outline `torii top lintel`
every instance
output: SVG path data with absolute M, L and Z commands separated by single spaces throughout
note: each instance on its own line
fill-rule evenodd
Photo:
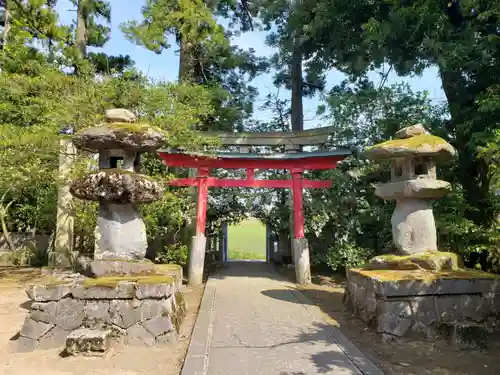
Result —
M 294 169 L 307 170 L 334 169 L 337 163 L 352 153 L 347 149 L 338 149 L 333 151 L 319 152 L 304 152 L 275 154 L 218 153 L 213 154 L 195 153 L 188 153 L 179 151 L 167 150 L 159 150 L 159 154 L 166 165 L 176 167 L 216 169 L 214 168 L 235 169 L 285 169 L 290 170 Z

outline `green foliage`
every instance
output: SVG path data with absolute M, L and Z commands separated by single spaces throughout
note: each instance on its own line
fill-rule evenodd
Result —
M 295 8 L 295 21 L 290 27 L 303 33 L 302 52 L 310 70 L 335 68 L 350 75 L 353 82 L 365 76 L 367 72 L 386 66 L 400 75 L 421 74 L 424 69 L 431 66 L 437 68 L 446 97 L 450 120 L 440 122 L 441 130 L 452 137 L 452 143 L 459 151 L 459 166 L 456 170 L 457 181 L 462 185 L 469 207 L 464 214 L 478 225 L 489 226 L 496 218 L 497 209 L 491 197 L 489 174 L 490 164 L 478 157 L 478 148 L 485 145 L 493 130 L 498 129 L 498 105 L 495 110 L 488 102 L 500 81 L 500 68 L 496 62 L 500 56 L 499 40 L 500 8 L 498 1 L 491 0 L 462 2 L 462 12 L 466 15 L 474 9 L 479 15 L 473 19 L 464 18 L 459 25 L 454 24 L 446 12 L 445 3 L 431 0 L 415 2 L 371 1 L 365 0 L 343 1 L 320 0 L 311 8 L 308 3 L 302 3 Z
M 184 43 L 194 45 L 200 45 L 204 48 L 210 49 L 217 45 L 226 42 L 222 28 L 216 22 L 211 11 L 202 0 L 182 0 L 178 1 L 166 0 L 147 0 L 145 5 L 142 9 L 142 14 L 144 18 L 143 22 L 133 21 L 129 21 L 120 26 L 129 39 L 157 53 L 161 53 L 165 49 L 170 49 L 169 36 L 174 36 L 178 41 L 181 37 Z
M 187 266 L 188 260 L 188 249 L 186 245 L 181 243 L 174 243 L 176 244 L 166 246 L 157 253 L 156 257 L 156 261 L 163 264 L 175 264 L 179 265 L 183 267 Z

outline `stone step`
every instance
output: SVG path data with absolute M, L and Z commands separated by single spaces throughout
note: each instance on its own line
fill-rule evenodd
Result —
M 76 355 L 93 356 L 102 356 L 110 346 L 112 333 L 111 330 L 105 330 L 82 328 L 73 331 L 69 334 L 66 340 L 66 346 L 65 351 L 67 355 L 78 356 Z

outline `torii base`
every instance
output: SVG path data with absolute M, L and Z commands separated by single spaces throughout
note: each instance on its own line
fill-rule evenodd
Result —
M 308 243 L 307 239 L 303 238 L 293 238 L 292 241 L 292 250 L 294 259 L 295 267 L 296 283 L 300 285 L 311 284 L 310 260 Z
M 205 256 L 205 252 L 207 239 L 203 234 L 199 234 L 192 237 L 189 257 L 188 274 L 188 282 L 189 286 L 197 286 L 201 285 L 203 281 L 203 277 Z

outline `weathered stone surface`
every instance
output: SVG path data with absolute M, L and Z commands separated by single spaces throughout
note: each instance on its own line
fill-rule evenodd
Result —
M 63 329 L 55 325 L 49 332 L 42 337 L 39 341 L 38 349 L 46 350 L 44 349 L 63 348 L 65 345 L 66 339 L 70 332 Z
M 110 330 L 93 330 L 83 328 L 85 329 L 79 329 L 74 331 L 69 334 L 66 340 L 66 353 L 70 355 L 91 355 L 95 354 L 98 355 L 103 353 L 109 348 L 111 341 L 111 334 Z
M 351 269 L 347 271 L 348 289 L 359 287 L 363 287 L 374 292 L 378 295 L 386 297 L 418 296 L 427 295 L 473 294 L 485 294 L 492 293 L 491 302 L 493 297 L 498 289 L 498 284 L 499 278 L 495 275 L 477 271 L 465 270 L 461 269 L 436 273 L 423 270 L 373 270 L 369 268 L 362 269 Z M 366 297 L 364 295 L 360 297 L 362 301 Z
M 142 345 L 151 346 L 155 344 L 155 337 L 149 332 L 140 324 L 137 324 L 127 329 L 127 333 L 126 340 L 127 344 L 134 345 Z
M 55 324 L 54 323 L 55 318 L 57 302 L 51 301 L 53 302 L 33 302 L 31 305 L 30 318 L 36 321 Z
M 166 316 L 164 317 L 159 317 L 153 318 L 143 323 L 144 328 L 155 337 L 157 337 L 167 333 L 173 330 L 174 328 L 170 317 Z
M 489 300 L 480 295 L 462 295 L 462 304 L 461 309 L 463 317 L 470 319 L 477 322 L 482 322 L 491 312 L 491 306 Z
M 409 319 L 404 318 L 391 313 L 382 313 L 377 318 L 377 332 L 382 333 L 387 333 L 391 334 L 395 336 L 402 337 L 410 328 L 413 322 Z
M 146 228 L 141 214 L 136 206 L 132 204 L 126 204 L 122 205 L 106 203 L 101 203 L 97 220 L 96 235 L 96 246 L 94 255 L 95 259 L 118 259 L 127 260 L 142 259 L 145 257 L 148 244 L 147 243 Z
M 125 261 L 106 259 L 108 260 L 95 260 L 90 263 L 90 272 L 94 277 L 117 276 L 145 275 L 156 274 L 155 264 L 148 260 L 129 261 Z
M 456 324 L 456 323 L 451 326 L 451 340 L 453 345 L 458 349 L 483 349 L 487 348 L 488 344 L 488 333 L 487 328 L 481 325 L 476 324 L 464 323 Z
M 98 283 L 100 279 L 91 280 L 96 284 L 88 285 L 91 283 L 77 285 L 72 288 L 72 294 L 75 298 L 82 299 L 130 299 L 134 297 L 135 289 L 135 285 L 133 282 L 127 281 L 116 282 L 114 286 L 104 285 L 99 285 Z
M 377 160 L 391 158 L 401 158 L 411 156 L 432 156 L 439 159 L 443 159 L 452 157 L 456 155 L 456 151 L 450 144 L 440 137 L 428 134 L 421 134 L 408 138 L 391 140 L 369 147 L 364 153 L 367 158 Z
M 126 301 L 114 300 L 110 302 L 110 313 L 109 322 L 123 329 L 127 329 L 138 322 L 140 318 L 140 304 L 135 301 Z
M 375 191 L 375 195 L 385 200 L 394 200 L 410 198 L 427 199 L 435 199 L 440 198 L 448 194 L 451 189 L 451 185 L 449 182 L 427 178 L 418 178 L 420 179 L 392 182 L 378 185 Z
M 34 301 L 39 302 L 53 301 L 57 301 L 61 299 L 70 295 L 70 283 L 66 284 L 40 285 L 31 285 L 27 288 L 26 292 L 29 298 Z
M 426 133 L 426 130 L 422 124 L 419 123 L 414 125 L 403 128 L 399 130 L 395 133 L 395 137 L 399 139 L 403 139 L 408 138 Z
M 13 347 L 14 351 L 21 353 L 24 353 L 31 352 L 37 349 L 38 345 L 38 340 L 22 336 L 13 342 Z
M 145 124 L 132 124 L 120 122 L 121 123 L 110 123 L 86 129 L 80 132 L 74 136 L 73 141 L 76 147 L 94 152 L 97 150 L 132 150 L 136 152 L 153 152 L 164 144 L 165 137 L 160 130 Z
M 414 333 L 429 340 L 434 340 L 443 335 L 454 342 L 458 341 L 457 348 L 478 347 L 485 346 L 481 343 L 484 338 L 483 332 L 496 332 L 500 327 L 498 316 L 493 308 L 496 292 L 490 292 L 498 290 L 498 278 L 494 275 L 476 271 L 462 269 L 444 272 L 416 271 L 378 270 L 351 269 L 347 273 L 348 282 L 346 290 L 349 309 L 366 322 L 371 322 L 371 319 L 376 318 L 377 332 L 384 334 L 389 334 L 392 338 Z M 370 315 L 366 312 L 372 309 L 368 295 L 375 295 L 377 310 Z M 466 342 L 476 331 L 478 332 L 479 344 Z
M 149 298 L 160 299 L 164 298 L 172 294 L 173 284 L 161 283 L 156 284 L 136 284 L 136 289 L 135 294 L 136 298 L 140 300 Z
M 461 296 L 436 296 L 435 300 L 437 315 L 439 320 L 445 322 L 457 322 L 463 319 L 463 316 L 461 308 L 462 306 L 462 300 Z
M 56 308 L 56 313 L 54 321 L 55 324 L 60 327 L 67 331 L 73 330 L 81 326 L 83 322 L 84 316 L 84 302 L 74 299 L 67 298 L 58 302 Z
M 122 122 L 129 123 L 133 122 L 137 119 L 136 118 L 135 114 L 131 111 L 127 109 L 119 108 L 115 108 L 113 109 L 109 109 L 105 111 L 105 120 L 109 122 Z
M 173 311 L 173 300 L 175 300 L 171 297 L 169 297 L 161 301 L 161 315 L 171 315 Z
M 435 296 L 430 296 L 420 297 L 412 297 L 411 302 L 412 314 L 417 323 L 423 326 L 428 326 L 436 322 L 438 318 L 435 303 Z
M 161 316 L 163 312 L 163 307 L 162 305 L 163 301 L 159 300 L 143 300 L 140 306 L 139 311 L 139 321 L 143 322 L 150 319 Z
M 390 301 L 379 300 L 377 303 L 377 314 L 389 313 L 398 316 L 406 318 L 411 317 L 412 313 L 411 307 L 409 301 Z
M 437 239 L 435 223 L 432 209 L 432 205 L 430 201 L 417 199 L 406 199 L 397 201 L 395 210 L 391 218 L 393 241 L 397 249 L 403 254 L 413 254 L 428 251 L 437 251 Z
M 33 320 L 29 318 L 27 318 L 24 323 L 22 328 L 20 332 L 20 336 L 35 340 L 37 340 L 47 333 L 54 325 L 49 323 L 39 322 Z
M 155 181 L 144 175 L 119 169 L 108 169 L 93 173 L 73 181 L 70 187 L 70 191 L 72 195 L 80 199 L 103 202 L 104 201 L 112 203 L 149 203 L 161 199 L 164 193 L 163 187 Z
M 104 325 L 107 322 L 110 315 L 110 301 L 87 301 L 84 306 L 85 320 L 85 326 L 89 328 L 97 328 Z

